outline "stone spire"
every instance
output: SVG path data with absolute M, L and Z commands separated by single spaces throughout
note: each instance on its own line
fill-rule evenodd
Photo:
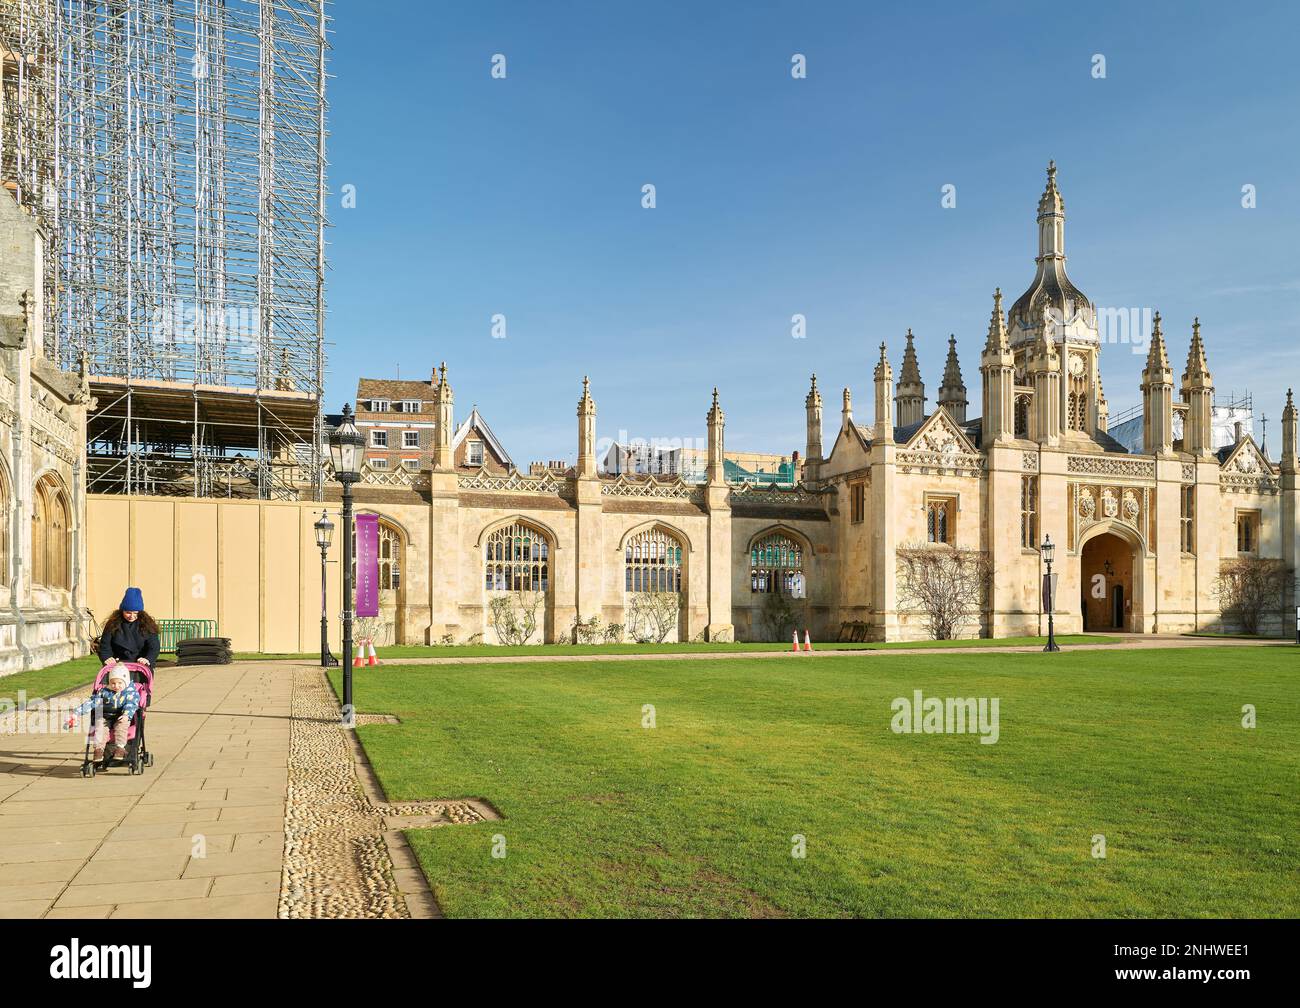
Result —
M 1207 456 L 1213 454 L 1212 417 L 1213 385 L 1200 332 L 1199 317 L 1193 323 L 1191 340 L 1186 367 L 1181 384 L 1182 398 L 1188 405 L 1184 420 L 1183 437 L 1183 450 L 1199 456 Z
M 960 424 L 965 424 L 967 407 L 967 391 L 962 379 L 956 348 L 955 334 L 950 334 L 949 347 L 942 383 L 939 392 L 938 403 L 941 408 L 946 408 L 950 417 Z
M 1166 347 L 1161 327 L 1161 316 L 1157 311 L 1154 316 L 1152 336 L 1146 366 L 1142 374 L 1142 385 L 1144 417 L 1144 451 L 1148 454 L 1169 454 L 1172 450 L 1172 408 L 1173 374 L 1169 364 Z
M 1285 408 L 1282 414 L 1282 449 L 1280 464 L 1282 473 L 1293 476 L 1300 471 L 1300 458 L 1297 453 L 1300 448 L 1297 443 L 1299 415 L 1293 399 L 1292 389 L 1288 388 Z
M 811 388 L 805 400 L 807 428 L 805 465 L 816 464 L 822 457 L 822 398 L 817 385 L 816 374 L 811 376 Z
M 714 387 L 713 392 L 712 405 L 706 417 L 708 429 L 708 459 L 707 468 L 708 482 L 713 485 L 725 485 L 725 451 L 724 438 L 725 416 L 719 404 L 718 388 Z
M 437 470 L 451 471 L 454 467 L 451 442 L 453 433 L 454 417 L 454 396 L 448 380 L 446 365 L 443 361 L 440 368 L 436 373 L 438 378 L 434 392 L 436 420 L 433 467 Z
M 595 442 L 595 426 L 596 406 L 590 394 L 589 378 L 584 375 L 582 395 L 577 404 L 578 430 L 578 450 L 576 474 L 579 478 L 596 478 Z
M 1055 161 L 1048 164 L 1046 187 L 1039 201 L 1037 214 L 1038 250 L 1035 276 L 1028 289 L 1016 300 L 1009 313 L 1008 324 L 1012 344 L 1016 346 L 1036 338 L 1042 315 L 1042 303 L 1046 304 L 1063 325 L 1070 324 L 1070 340 L 1097 342 L 1095 315 L 1089 300 L 1068 278 L 1065 265 L 1064 234 L 1065 215 L 1063 198 L 1057 186 Z
M 1000 288 L 996 288 L 994 294 L 994 303 L 989 323 L 987 340 L 984 350 L 985 354 L 993 354 L 1002 355 L 1010 352 L 1006 325 L 1002 307 L 1002 297 Z
M 892 370 L 886 355 L 886 346 L 883 342 L 880 346 L 880 358 L 874 370 L 875 398 L 874 431 L 873 441 L 884 444 L 893 442 L 892 404 L 893 394 L 893 379 Z
M 906 344 L 895 399 L 897 410 L 897 425 L 901 427 L 917 423 L 924 419 L 925 400 L 924 387 L 920 373 L 911 328 L 906 334 Z
M 983 381 L 983 411 L 981 431 L 981 445 L 986 448 L 998 441 L 1006 441 L 1015 438 L 1014 404 L 1014 358 L 1008 342 L 1000 288 L 995 290 L 986 344 L 981 359 L 981 370 Z

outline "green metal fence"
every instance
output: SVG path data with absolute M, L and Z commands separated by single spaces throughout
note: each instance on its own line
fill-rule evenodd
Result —
M 164 652 L 174 652 L 178 643 L 183 640 L 198 637 L 212 637 L 217 635 L 217 621 L 213 620 L 164 619 L 158 621 L 161 641 L 160 650 Z

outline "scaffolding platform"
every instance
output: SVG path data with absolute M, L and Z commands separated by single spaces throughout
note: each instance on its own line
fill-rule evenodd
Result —
M 252 390 L 236 386 L 91 376 L 88 382 L 97 403 L 87 422 L 87 492 L 94 493 L 273 499 L 320 499 L 318 453 L 310 450 L 318 434 L 319 399 L 313 393 L 293 390 Z

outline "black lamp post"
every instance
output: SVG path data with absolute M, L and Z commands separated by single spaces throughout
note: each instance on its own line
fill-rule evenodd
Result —
M 345 404 L 341 421 L 330 435 L 330 450 L 335 476 L 342 487 L 342 535 L 343 635 L 342 642 L 343 688 L 342 708 L 345 724 L 350 724 L 353 716 L 352 699 L 352 665 L 353 583 L 352 560 L 353 520 L 351 486 L 360 479 L 365 447 L 364 439 L 354 423 L 350 405 Z
M 1057 652 L 1061 650 L 1054 637 L 1054 619 L 1055 595 L 1053 577 L 1051 570 L 1054 557 L 1055 546 L 1050 539 L 1050 535 L 1046 535 L 1041 549 L 1046 567 L 1046 573 L 1044 583 L 1044 594 L 1045 602 L 1048 613 L 1048 639 L 1044 652 Z
M 321 667 L 338 666 L 338 660 L 330 653 L 328 641 L 327 610 L 327 553 L 332 541 L 334 525 L 329 519 L 327 511 L 323 510 L 321 517 L 314 525 L 317 544 L 321 551 L 322 612 L 321 619 Z

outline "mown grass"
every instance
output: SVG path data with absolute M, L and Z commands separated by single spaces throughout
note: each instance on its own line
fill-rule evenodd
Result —
M 692 654 L 721 654 L 739 652 L 791 651 L 791 643 L 739 642 L 715 643 L 684 642 L 680 643 L 646 644 L 629 643 L 580 645 L 560 644 L 506 646 L 502 645 L 397 645 L 375 648 L 379 658 L 508 657 L 574 655 L 625 655 L 667 653 Z M 863 651 L 960 647 L 1005 647 L 1042 645 L 1047 642 L 1045 637 L 1013 637 L 997 639 L 971 638 L 947 641 L 924 640 L 883 643 L 813 643 L 814 650 Z M 1063 644 L 1109 644 L 1118 642 L 1121 638 L 1099 635 L 1071 635 L 1057 638 Z
M 50 697 L 68 690 L 84 686 L 87 692 L 101 666 L 99 659 L 94 656 L 86 656 L 38 669 L 20 672 L 0 678 L 0 699 L 17 704 L 21 692 L 27 702 Z
M 358 732 L 392 800 L 482 796 L 502 811 L 505 820 L 408 833 L 444 912 L 451 916 L 1294 916 L 1300 912 L 1299 707 L 1294 653 L 1282 648 L 1199 648 L 1174 650 L 835 657 L 812 662 L 737 659 L 380 667 L 357 670 L 355 692 L 360 711 L 397 714 L 400 726 L 363 725 Z M 920 689 L 927 696 L 1000 698 L 1000 741 L 984 746 L 975 735 L 907 735 L 890 732 L 891 701 Z M 1258 727 L 1242 728 L 1242 705 L 1258 710 Z M 791 857 L 795 835 L 806 837 L 806 859 Z M 496 834 L 505 838 L 506 858 L 490 856 Z M 654 705 L 655 728 L 641 727 L 646 704 Z M 1098 834 L 1106 838 L 1106 858 L 1091 856 Z

